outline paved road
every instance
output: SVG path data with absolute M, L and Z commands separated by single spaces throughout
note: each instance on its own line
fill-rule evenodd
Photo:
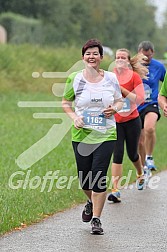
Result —
M 136 188 L 124 190 L 122 190 L 122 202 L 119 204 L 110 204 L 106 201 L 103 213 L 101 218 L 105 234 L 101 236 L 93 235 L 90 234 L 90 223 L 83 223 L 81 220 L 81 213 L 84 205 L 80 205 L 65 212 L 56 214 L 52 217 L 46 219 L 40 223 L 33 225 L 20 231 L 16 231 L 0 238 L 0 252 L 53 252 L 57 251 L 74 252 L 137 252 L 167 252 L 167 172 L 162 172 L 157 174 L 161 179 L 156 190 L 148 188 L 142 191 L 138 191 Z

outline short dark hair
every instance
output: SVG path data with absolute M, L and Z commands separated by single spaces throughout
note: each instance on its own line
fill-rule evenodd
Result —
M 153 52 L 154 50 L 154 46 L 152 42 L 148 41 L 142 41 L 138 46 L 138 51 L 141 51 L 142 48 L 145 52 L 146 51 L 151 50 Z
M 88 48 L 98 47 L 100 55 L 103 56 L 103 47 L 100 41 L 96 39 L 91 39 L 87 41 L 82 48 L 82 55 L 83 57 L 85 53 Z

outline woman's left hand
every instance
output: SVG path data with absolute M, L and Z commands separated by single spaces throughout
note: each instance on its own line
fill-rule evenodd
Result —
M 114 108 L 114 106 L 111 106 L 111 105 L 103 111 L 105 118 L 109 118 L 117 112 Z

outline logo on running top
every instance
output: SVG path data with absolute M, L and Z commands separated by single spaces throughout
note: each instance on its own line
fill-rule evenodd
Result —
M 93 98 L 92 100 L 91 98 L 91 103 L 95 103 L 102 102 L 102 98 Z

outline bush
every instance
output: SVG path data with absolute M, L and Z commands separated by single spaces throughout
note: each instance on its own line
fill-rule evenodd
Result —
M 8 12 L 9 13 L 2 13 L 0 16 L 0 24 L 6 29 L 7 33 L 7 38 L 8 42 L 13 43 L 19 44 L 24 43 L 41 44 L 41 43 L 43 40 L 42 24 L 40 20 L 35 19 L 31 18 L 27 18 L 21 15 Z

